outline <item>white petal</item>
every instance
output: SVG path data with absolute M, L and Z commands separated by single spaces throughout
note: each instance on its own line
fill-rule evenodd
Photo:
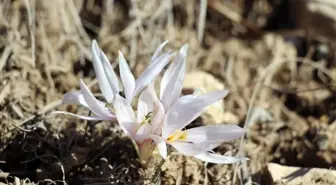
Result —
M 158 134 L 162 135 L 161 134 L 161 130 L 163 126 L 163 122 L 165 111 L 163 106 L 161 102 L 160 101 L 156 101 L 155 104 L 155 108 L 153 109 L 155 109 L 154 113 L 155 113 L 153 118 L 152 121 L 153 133 Z
M 88 107 L 88 106 L 81 92 L 80 91 L 76 91 L 74 92 L 69 92 L 64 95 L 62 99 L 62 103 L 65 104 L 76 104 L 81 105 L 87 107 Z
M 119 50 L 119 64 L 120 74 L 123 85 L 123 91 L 124 91 L 127 102 L 131 103 L 132 100 L 134 96 L 133 95 L 135 87 L 135 80 L 133 75 L 129 68 L 129 67 L 122 53 Z
M 100 56 L 102 61 L 103 67 L 111 88 L 112 88 L 113 94 L 114 95 L 119 93 L 119 87 L 118 78 L 115 73 L 110 62 L 107 57 L 101 49 L 100 52 Z
M 179 52 L 186 57 L 187 56 L 187 52 L 189 45 L 188 44 L 184 44 L 180 49 Z
M 114 106 L 117 118 L 119 122 L 136 122 L 136 120 L 134 112 L 131 106 L 124 98 L 119 95 L 116 95 L 116 100 L 115 98 Z
M 91 116 L 87 116 L 74 114 L 69 112 L 61 111 L 55 111 L 51 114 L 63 114 L 72 116 L 82 119 L 92 121 L 107 120 L 112 121 L 110 120 L 115 120 L 115 117 L 105 117 L 107 118 L 96 116 L 97 115 Z
M 227 125 L 224 124 L 220 125 L 210 125 L 199 127 L 189 129 L 185 131 L 187 134 L 186 141 L 197 142 L 197 143 L 206 142 L 221 142 L 228 141 L 236 139 L 240 137 L 245 133 L 244 129 L 236 125 Z
M 159 46 L 154 53 L 151 59 L 151 62 L 155 61 L 156 58 L 157 60 L 157 58 L 165 45 L 169 42 L 168 40 L 164 42 L 159 45 Z
M 183 46 L 182 46 L 178 54 L 175 58 L 171 65 L 169 66 L 162 79 L 160 89 L 160 97 L 162 100 L 162 93 L 165 91 L 166 87 L 170 80 L 174 75 L 174 73 L 178 67 L 179 63 L 185 63 L 187 53 L 188 45 L 186 44 Z M 178 72 L 177 74 L 179 74 Z
M 213 103 L 224 97 L 228 94 L 228 91 L 224 90 L 218 91 L 211 92 L 201 96 L 187 95 L 180 98 L 178 100 L 168 111 L 165 117 L 163 131 L 163 137 L 166 138 L 175 131 L 183 128 L 205 111 L 206 108 Z
M 172 142 L 167 142 L 170 144 L 180 152 L 185 155 L 192 156 L 202 153 L 210 151 L 215 148 L 219 146 L 222 142 L 210 142 L 194 143 L 182 141 L 176 141 Z
M 109 102 L 109 103 L 113 101 L 114 94 L 112 89 L 107 78 L 101 59 L 101 51 L 96 41 L 94 40 L 93 39 L 92 46 L 93 65 L 95 73 L 98 80 L 100 89 L 107 102 Z
M 186 43 L 180 50 L 180 55 L 184 57 L 181 57 L 181 61 L 183 58 L 182 64 L 183 62 L 181 69 L 178 74 L 178 77 L 175 83 L 176 85 L 174 87 L 174 91 L 172 92 L 171 105 L 176 103 L 176 102 L 179 98 L 181 95 L 182 90 L 183 86 L 183 81 L 185 76 L 186 68 L 186 59 L 188 46 Z
M 153 82 L 149 84 L 148 84 L 147 88 L 148 86 L 148 90 L 151 95 L 154 102 L 156 101 L 160 101 L 159 100 L 156 94 L 154 86 L 154 82 Z
M 199 153 L 201 154 L 194 155 L 194 157 L 207 162 L 221 164 L 231 164 L 239 162 L 243 160 L 246 160 L 246 158 L 240 157 L 225 156 L 208 152 L 203 152 L 205 153 Z
M 151 125 L 147 123 L 148 124 L 143 124 L 136 132 L 134 139 L 137 143 L 141 143 L 145 140 L 151 138 L 149 137 L 150 135 L 152 130 L 152 126 Z
M 137 124 L 134 122 L 120 122 L 118 121 L 119 124 L 122 130 L 129 136 L 134 140 L 136 141 L 136 130 Z M 118 120 L 118 117 L 117 118 Z
M 135 115 L 133 110 L 130 104 L 123 98 L 119 95 L 117 94 L 114 102 L 114 106 L 117 119 L 120 125 L 125 132 L 131 136 L 134 136 L 136 132 L 136 128 L 138 125 L 137 126 Z
M 136 85 L 133 96 L 135 96 L 141 91 L 150 83 L 155 79 L 155 78 L 162 70 L 167 64 L 168 63 L 171 56 L 172 55 L 168 53 L 156 58 L 157 62 L 154 62 L 153 65 L 151 65 L 140 75 L 136 81 Z
M 85 99 L 86 103 L 87 103 L 88 107 L 92 112 L 100 117 L 106 117 L 104 118 L 112 117 L 112 115 L 109 110 L 105 105 L 104 103 L 96 99 L 81 79 L 80 81 L 80 89 L 84 99 Z
M 175 61 L 170 65 L 168 69 L 165 73 L 161 82 L 160 97 L 166 111 L 173 103 L 175 103 L 180 96 L 183 85 L 183 81 L 185 73 L 185 62 L 184 58 L 180 53 L 175 59 Z
M 147 87 L 141 94 L 139 98 L 138 104 L 137 115 L 138 123 L 142 123 L 140 122 L 144 121 L 145 117 L 148 113 L 152 112 L 154 107 L 154 103 L 153 96 L 150 91 L 149 87 Z
M 153 141 L 154 141 L 158 148 L 159 153 L 165 160 L 167 157 L 167 146 L 164 140 L 162 140 L 164 139 L 160 137 L 155 135 L 152 135 L 150 136 Z
M 177 150 L 183 154 L 189 156 L 193 156 L 203 152 L 207 150 L 203 149 L 200 147 L 192 143 L 184 142 L 171 142 L 173 143 L 168 143 L 170 144 Z
M 192 143 L 199 147 L 203 149 L 203 151 L 210 151 L 222 144 L 224 142 L 220 141 L 219 142 L 217 141 L 213 142 L 208 142 L 196 143 Z
M 162 99 L 163 93 L 164 93 L 166 88 L 167 88 L 167 86 L 171 79 L 173 77 L 176 70 L 178 66 L 179 62 L 180 61 L 175 59 L 169 66 L 167 70 L 165 71 L 161 81 L 160 88 L 160 99 Z M 177 55 L 177 57 L 175 58 L 177 58 L 181 55 Z

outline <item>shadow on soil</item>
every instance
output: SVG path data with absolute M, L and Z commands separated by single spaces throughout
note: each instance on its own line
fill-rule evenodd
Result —
M 8 172 L 11 177 L 17 177 L 21 179 L 29 178 L 33 182 L 47 183 L 45 179 L 49 179 L 55 182 L 61 182 L 64 180 L 69 184 L 84 184 L 99 183 L 122 184 L 138 184 L 140 181 L 140 164 L 137 160 L 137 155 L 130 140 L 111 130 L 105 129 L 98 130 L 92 127 L 85 132 L 78 132 L 76 128 L 76 123 L 72 123 L 70 127 L 62 130 L 57 135 L 57 132 L 52 132 L 39 128 L 30 132 L 22 132 L 11 139 L 6 143 L 1 143 L 0 162 L 0 169 L 4 172 Z M 7 177 L 7 181 L 12 181 L 14 178 Z M 48 129 L 48 123 L 45 123 Z

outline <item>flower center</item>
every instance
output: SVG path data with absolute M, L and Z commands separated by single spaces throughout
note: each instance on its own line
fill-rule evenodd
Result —
M 187 133 L 183 131 L 179 130 L 175 132 L 167 138 L 168 143 L 169 142 L 173 142 L 177 140 L 180 140 L 185 141 L 187 137 Z

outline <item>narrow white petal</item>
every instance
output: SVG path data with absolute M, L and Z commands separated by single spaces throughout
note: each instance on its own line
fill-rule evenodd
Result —
M 153 109 L 155 109 L 154 113 L 155 113 L 153 118 L 152 121 L 153 133 L 157 134 L 161 134 L 161 130 L 163 126 L 163 122 L 165 111 L 163 106 L 161 102 L 160 101 L 156 101 L 155 104 L 155 108 Z
M 208 152 L 203 152 L 205 153 L 199 153 L 201 154 L 194 155 L 194 157 L 207 162 L 219 164 L 231 164 L 239 162 L 243 160 L 246 160 L 246 158 L 240 157 L 225 156 Z
M 157 146 L 159 153 L 162 157 L 162 158 L 166 159 L 167 157 L 167 146 L 164 140 L 160 136 L 154 135 L 152 135 L 150 136 L 153 141 L 154 141 Z
M 148 86 L 141 94 L 139 98 L 138 104 L 137 115 L 138 123 L 142 123 L 140 122 L 144 121 L 145 117 L 148 113 L 152 112 L 154 108 L 154 102 L 152 92 L 151 94 L 150 90 Z
M 104 103 L 96 99 L 81 79 L 80 82 L 80 89 L 84 99 L 85 100 L 87 104 L 89 109 L 95 114 L 101 117 L 112 117 L 112 115 L 107 107 L 106 107 Z
M 119 50 L 119 64 L 120 74 L 123 85 L 123 91 L 124 91 L 127 102 L 131 102 L 133 98 L 133 94 L 135 87 L 135 80 L 133 75 L 122 53 Z
M 192 156 L 202 153 L 210 151 L 219 146 L 222 142 L 209 142 L 195 143 L 183 141 L 175 141 L 173 142 L 167 142 L 170 144 L 180 152 L 185 155 Z
M 165 110 L 169 110 L 167 109 L 180 97 L 182 88 L 183 86 L 183 81 L 185 73 L 185 61 L 181 54 L 179 54 L 176 58 L 176 60 L 172 63 L 170 67 L 166 72 L 161 82 L 161 88 L 160 92 L 161 100 L 164 106 Z
M 147 105 L 149 111 L 147 112 L 152 112 L 153 115 L 152 118 L 151 122 L 153 134 L 154 133 L 161 135 L 161 131 L 164 115 L 165 112 L 162 104 L 158 98 L 154 89 L 154 84 L 152 83 L 148 85 L 148 86 L 144 92 L 148 93 L 150 95 L 146 95 L 148 96 Z M 138 105 L 139 107 L 139 104 Z M 138 109 L 139 111 L 139 108 Z
M 162 99 L 163 94 L 165 91 L 169 82 L 170 82 L 172 77 L 173 77 L 176 70 L 179 64 L 179 60 L 177 60 L 175 59 L 169 66 L 167 70 L 165 71 L 160 84 L 160 99 Z M 180 55 L 177 55 L 176 58 L 180 57 Z
M 136 81 L 136 85 L 133 96 L 135 96 L 141 91 L 156 78 L 156 77 L 168 63 L 171 56 L 172 55 L 168 53 L 161 56 L 156 59 L 159 62 L 154 62 L 153 65 L 151 65 L 140 75 Z
M 107 77 L 101 60 L 101 51 L 96 41 L 94 40 L 93 39 L 92 46 L 93 65 L 95 73 L 98 80 L 100 89 L 107 102 L 109 102 L 109 103 L 113 101 L 113 94 L 114 94 L 110 85 Z
M 165 45 L 169 42 L 168 40 L 164 42 L 159 45 L 159 46 L 154 53 L 151 59 L 151 62 L 155 61 L 156 58 L 157 60 L 157 58 Z
M 176 84 L 173 91 L 171 101 L 171 105 L 175 103 L 179 98 L 181 95 L 181 94 L 183 87 L 183 81 L 185 77 L 186 67 L 186 61 L 188 46 L 188 44 L 186 44 L 182 46 L 180 50 L 181 60 L 183 59 L 182 64 L 183 62 L 181 69 L 178 74 L 178 77 L 175 84 Z
M 64 95 L 62 99 L 62 103 L 65 104 L 76 104 L 81 105 L 87 107 L 88 107 L 88 106 L 81 92 L 80 91 L 76 91 L 74 92 L 69 92 Z
M 233 140 L 238 138 L 244 135 L 245 131 L 244 129 L 236 125 L 227 125 L 223 124 L 221 125 L 210 125 L 199 127 L 189 129 L 185 131 L 187 134 L 186 141 L 201 143 L 202 142 L 221 142 Z
M 132 139 L 136 141 L 136 130 L 137 124 L 134 122 L 120 122 L 118 121 L 119 124 L 121 128 L 126 134 L 127 135 L 132 138 Z M 117 118 L 118 120 L 118 117 Z
M 160 99 L 162 99 L 163 93 L 167 87 L 168 83 L 170 82 L 174 75 L 178 74 L 182 76 L 182 81 L 184 77 L 185 67 L 185 62 L 187 54 L 188 45 L 186 44 L 183 46 L 182 46 L 178 54 L 165 72 L 161 82 L 160 89 Z M 180 71 L 175 73 L 180 63 L 184 63 L 184 65 L 179 67 L 183 67 L 177 71 Z M 184 69 L 182 72 L 181 69 Z
M 202 148 L 204 152 L 205 151 L 210 151 L 217 147 L 223 143 L 222 141 L 215 141 L 213 142 L 208 142 L 196 143 L 192 143 L 194 144 L 200 148 Z
M 136 120 L 134 112 L 131 106 L 124 98 L 117 94 L 114 102 L 114 106 L 117 118 L 119 123 L 126 122 L 136 122 Z
M 213 103 L 225 97 L 229 92 L 225 90 L 217 91 L 211 92 L 201 96 L 187 95 L 180 98 L 178 100 L 168 111 L 165 117 L 163 131 L 163 137 L 166 138 L 175 131 L 183 128 L 190 123 L 204 112 L 207 107 Z
M 100 52 L 100 57 L 102 61 L 103 67 L 111 88 L 112 88 L 113 94 L 114 95 L 119 93 L 119 87 L 118 78 L 115 73 L 110 62 L 107 57 L 101 49 Z
M 188 120 L 180 120 L 181 117 L 183 117 L 183 114 L 191 114 L 191 112 L 187 109 L 188 105 L 192 103 L 196 97 L 197 96 L 189 95 L 185 95 L 180 98 L 176 103 L 176 104 L 171 107 L 170 107 L 169 111 L 166 112 L 163 123 L 162 136 L 164 138 L 168 138 L 169 136 L 170 135 L 176 131 L 181 129 L 186 124 Z
M 180 49 L 179 52 L 186 57 L 187 56 L 187 52 L 189 45 L 188 44 L 184 44 Z
M 138 104 L 137 115 L 137 121 L 138 123 L 142 123 L 145 119 L 146 114 L 147 116 L 148 111 L 145 103 L 139 100 Z
M 159 100 L 156 94 L 154 86 L 154 82 L 150 83 L 149 83 L 147 87 L 148 87 L 148 90 L 151 95 L 154 102 L 156 101 L 160 101 Z
M 177 150 L 183 154 L 188 156 L 192 156 L 196 155 L 205 151 L 205 150 L 198 146 L 192 143 L 184 142 L 171 142 L 173 143 L 168 143 L 170 144 Z
M 152 126 L 149 124 L 143 124 L 136 132 L 134 139 L 137 143 L 141 143 L 145 140 L 150 138 L 150 135 L 152 130 Z
M 78 115 L 73 113 L 62 111 L 55 111 L 51 114 L 63 114 L 73 116 L 78 118 L 81 119 L 92 121 L 107 120 L 115 120 L 115 117 L 111 118 L 112 117 L 105 117 L 107 118 L 96 116 L 97 115 L 91 116 Z
M 136 120 L 134 112 L 130 104 L 123 98 L 119 95 L 117 94 L 114 102 L 114 106 L 117 119 L 120 125 L 124 132 L 125 132 L 133 138 L 136 132 L 136 129 L 138 125 L 136 122 Z

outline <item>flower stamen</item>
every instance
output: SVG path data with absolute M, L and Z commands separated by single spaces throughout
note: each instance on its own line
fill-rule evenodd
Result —
M 187 133 L 183 131 L 179 130 L 177 131 L 168 137 L 167 140 L 169 142 L 173 142 L 178 140 L 185 141 L 187 137 Z
M 149 112 L 145 117 L 144 120 L 139 124 L 141 125 L 148 124 L 146 123 L 151 124 L 152 120 L 153 112 Z

